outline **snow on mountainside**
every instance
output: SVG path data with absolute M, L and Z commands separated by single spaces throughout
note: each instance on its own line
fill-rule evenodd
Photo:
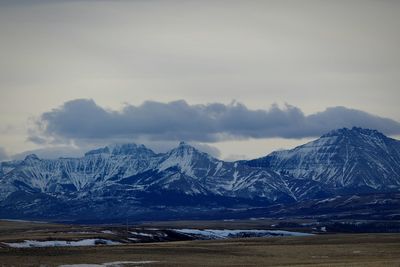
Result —
M 54 160 L 40 159 L 35 155 L 29 155 L 1 178 L 0 200 L 4 198 L 14 191 L 23 190 L 45 193 L 56 194 L 62 194 L 79 191 L 93 187 L 102 187 L 113 181 L 121 179 L 124 177 L 136 174 L 154 167 L 157 162 L 157 155 L 152 151 L 142 146 L 138 146 L 134 144 L 123 144 L 87 152 L 83 158 L 62 158 Z
M 364 129 L 355 127 L 351 129 L 346 128 L 335 130 L 322 136 L 316 140 L 290 150 L 280 151 L 274 152 L 265 157 L 249 161 L 245 164 L 252 166 L 269 168 L 278 172 L 290 175 L 296 178 L 316 181 L 335 189 L 347 190 L 370 191 L 391 190 L 400 188 L 400 141 L 390 138 L 375 130 Z
M 80 158 L 39 159 L 36 155 L 29 155 L 22 161 L 3 162 L 0 166 L 0 216 L 23 217 L 54 217 L 61 218 L 123 217 L 127 214 L 144 214 L 155 210 L 152 216 L 159 216 L 158 207 L 174 206 L 187 206 L 195 209 L 194 213 L 201 211 L 201 207 L 240 207 L 244 205 L 257 206 L 275 203 L 288 203 L 327 198 L 342 194 L 349 195 L 373 192 L 397 192 L 400 188 L 400 142 L 387 137 L 376 131 L 357 128 L 349 129 L 344 128 L 329 133 L 314 141 L 291 150 L 274 152 L 263 158 L 248 161 L 226 162 L 212 157 L 183 142 L 169 152 L 158 154 L 142 145 L 130 144 L 114 145 L 90 151 Z M 180 213 L 173 209 L 168 211 L 166 218 L 175 212 L 178 218 Z
M 274 172 L 267 170 L 240 165 L 236 163 L 226 162 L 216 159 L 204 153 L 185 143 L 181 142 L 179 146 L 165 154 L 161 159 L 160 163 L 157 168 L 160 172 L 174 167 L 179 170 L 172 179 L 173 181 L 178 176 L 182 179 L 194 181 L 202 188 L 191 188 L 192 192 L 184 192 L 191 194 L 206 193 L 234 197 L 243 197 L 247 198 L 258 197 L 262 197 L 269 198 L 274 200 L 278 198 L 280 194 L 290 194 L 284 184 L 280 176 Z M 170 184 L 171 180 L 168 180 L 168 188 L 171 188 Z M 179 188 L 179 184 L 175 184 L 175 190 Z
M 213 195 L 250 198 L 259 197 L 274 200 L 281 198 L 293 198 L 293 193 L 286 187 L 281 175 L 265 169 L 253 168 L 235 163 L 224 162 L 197 150 L 193 147 L 182 142 L 179 146 L 164 154 L 156 154 L 142 145 L 129 144 L 107 147 L 87 152 L 83 158 L 62 158 L 54 160 L 40 159 L 35 155 L 29 155 L 1 178 L 0 199 L 4 199 L 12 193 L 17 191 L 36 192 L 61 196 L 74 194 L 78 197 L 92 196 L 98 198 L 105 194 L 113 194 L 112 190 L 129 192 L 140 191 L 151 192 L 155 190 L 176 192 L 188 195 Z

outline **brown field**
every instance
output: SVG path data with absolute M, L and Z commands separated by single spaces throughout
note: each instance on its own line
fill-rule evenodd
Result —
M 0 247 L 0 266 L 57 266 L 61 264 L 89 264 L 119 261 L 157 261 L 143 266 L 400 266 L 400 234 L 329 234 L 304 237 L 282 237 L 202 241 L 187 241 L 121 245 L 115 246 L 36 248 L 19 249 L 4 247 Z M 69 226 L 53 224 L 41 224 L 6 222 L 0 222 L 0 241 L 9 240 L 17 240 L 33 238 L 46 239 L 60 236 L 63 231 L 71 231 L 71 229 L 87 231 L 90 226 L 82 230 L 82 226 Z M 127 266 L 141 266 L 140 264 L 124 265 Z M 71 239 L 79 237 L 69 234 Z M 26 237 L 30 230 L 32 236 Z M 102 229 L 96 225 L 97 229 Z
M 72 240 L 88 238 L 106 238 L 110 237 L 110 234 L 96 233 L 91 232 L 104 230 L 102 229 L 104 228 L 97 226 L 65 225 L 61 224 L 41 223 L 25 222 L 3 221 L 0 220 L 0 242 L 15 242 L 23 240 L 55 240 L 59 239 L 66 240 Z M 111 229 L 113 228 L 107 227 L 106 229 Z

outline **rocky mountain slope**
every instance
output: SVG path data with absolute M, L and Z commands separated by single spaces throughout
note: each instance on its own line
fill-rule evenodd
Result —
M 375 130 L 356 128 L 349 129 L 343 128 L 331 132 L 322 136 L 316 140 L 291 150 L 287 150 L 274 152 L 265 157 L 246 162 L 248 166 L 268 168 L 277 171 L 278 173 L 290 175 L 298 179 L 311 180 L 320 182 L 332 189 L 341 192 L 358 192 L 391 191 L 400 188 L 400 141 L 390 138 Z

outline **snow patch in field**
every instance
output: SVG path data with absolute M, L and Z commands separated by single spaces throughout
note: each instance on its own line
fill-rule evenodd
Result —
M 131 231 L 130 233 L 134 235 L 142 236 L 147 237 L 153 237 L 154 235 L 153 234 L 143 233 Z
M 104 230 L 102 231 L 101 232 L 101 233 L 108 234 L 115 234 L 113 231 L 109 230 Z
M 42 247 L 65 247 L 72 246 L 70 247 L 77 246 L 94 246 L 98 244 L 110 245 L 114 245 L 121 244 L 120 242 L 110 241 L 112 240 L 98 239 L 82 239 L 84 240 L 74 241 L 66 241 L 60 240 L 48 241 L 26 240 L 22 242 L 10 243 L 8 243 L 4 242 L 3 244 L 10 246 L 8 247 L 19 248 Z
M 298 232 L 293 232 L 281 230 L 222 230 L 206 229 L 202 230 L 196 229 L 173 229 L 173 231 L 183 234 L 188 235 L 200 236 L 204 237 L 208 239 L 222 239 L 226 238 L 245 237 L 251 237 L 284 236 L 309 236 L 314 234 Z

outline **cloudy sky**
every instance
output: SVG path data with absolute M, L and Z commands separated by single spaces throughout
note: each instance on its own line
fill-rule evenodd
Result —
M 289 148 L 312 139 L 334 128 L 358 126 L 374 128 L 398 139 L 400 132 L 400 30 L 400 1 L 266 1 L 186 1 L 150 0 L 112 1 L 100 0 L 64 1 L 60 0 L 14 1 L 0 1 L 0 160 L 22 155 L 28 151 L 34 151 L 45 157 L 76 155 L 89 148 L 117 142 L 134 142 L 143 143 L 158 151 L 163 151 L 185 140 L 223 159 L 251 158 L 264 155 L 276 149 Z

